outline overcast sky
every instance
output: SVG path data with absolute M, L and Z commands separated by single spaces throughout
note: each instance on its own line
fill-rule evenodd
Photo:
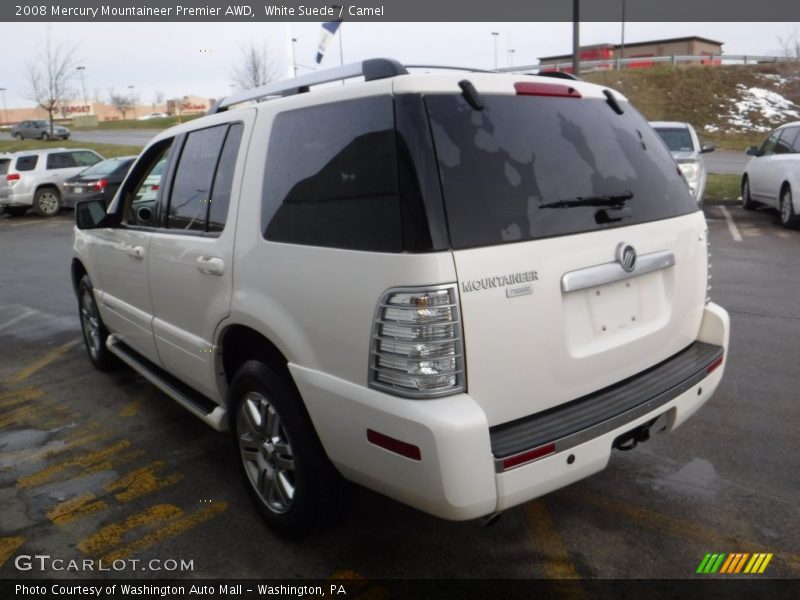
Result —
M 8 108 L 32 106 L 25 64 L 36 57 L 49 32 L 52 43 L 75 47 L 79 63 L 83 65 L 87 95 L 93 97 L 96 91 L 105 100 L 110 89 L 125 93 L 132 84 L 142 104 L 152 103 L 157 90 L 163 91 L 167 98 L 188 95 L 219 97 L 231 92 L 232 70 L 241 60 L 241 49 L 251 42 L 266 45 L 282 75 L 291 61 L 288 38 L 296 37 L 295 54 L 299 74 L 307 73 L 313 65 L 321 27 L 319 23 L 59 23 L 54 24 L 2 22 L 0 28 L 5 57 L 0 68 L 0 88 L 4 88 Z M 344 23 L 342 27 L 344 62 L 373 57 L 391 57 L 407 64 L 463 65 L 484 68 L 494 68 L 494 31 L 498 32 L 498 66 L 509 66 L 512 55 L 514 65 L 536 64 L 539 56 L 571 53 L 572 23 Z M 780 37 L 790 37 L 800 30 L 797 23 L 625 23 L 625 43 L 694 35 L 722 41 L 725 54 L 776 55 L 781 53 Z M 582 23 L 580 44 L 619 43 L 621 34 L 620 23 Z M 339 39 L 333 39 L 321 67 L 339 65 Z M 80 79 L 76 77 L 72 86 L 80 94 Z

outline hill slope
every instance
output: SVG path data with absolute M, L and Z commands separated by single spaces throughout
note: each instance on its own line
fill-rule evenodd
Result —
M 800 119 L 800 63 L 775 63 L 766 65 L 749 65 L 702 67 L 698 66 L 676 68 L 661 66 L 653 68 L 598 72 L 585 75 L 584 80 L 608 86 L 621 92 L 650 120 L 665 120 L 686 121 L 693 124 L 701 137 L 716 141 L 720 146 L 741 149 L 743 145 L 761 143 L 766 132 L 783 123 Z

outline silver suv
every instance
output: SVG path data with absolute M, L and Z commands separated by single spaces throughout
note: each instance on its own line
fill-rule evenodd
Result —
M 11 216 L 23 215 L 29 208 L 33 208 L 39 216 L 54 216 L 60 212 L 64 191 L 64 181 L 102 160 L 102 156 L 89 149 L 76 149 L 56 148 L 54 149 L 23 151 L 2 157 L 3 166 L 0 181 L 0 207 Z

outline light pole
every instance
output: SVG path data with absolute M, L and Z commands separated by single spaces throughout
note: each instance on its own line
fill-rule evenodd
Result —
M 298 38 L 291 37 L 291 48 L 292 52 L 291 53 L 293 72 L 295 77 L 297 77 L 297 65 L 296 60 L 295 45 L 298 40 Z
M 76 68 L 80 74 L 84 105 L 88 107 L 88 102 L 86 92 L 84 76 L 84 72 L 87 68 L 84 66 L 77 66 Z
M 573 52 L 572 61 L 573 73 L 576 77 L 580 77 L 580 55 L 579 50 L 580 46 L 579 37 L 579 24 L 580 20 L 579 15 L 579 6 L 580 0 L 573 0 Z
M 136 119 L 136 105 L 133 91 L 135 87 L 134 85 L 128 85 L 128 87 L 130 91 L 130 100 L 132 105 L 133 115 L 134 119 Z
M 2 93 L 3 102 L 3 106 L 5 115 L 5 122 L 6 126 L 9 126 L 10 124 L 8 117 L 7 107 L 6 105 L 5 94 L 6 88 L 2 87 L 4 88 L 0 88 L 0 93 Z
M 510 49 L 508 50 L 509 58 L 509 67 L 513 68 L 514 64 L 513 55 L 514 57 L 515 49 Z
M 622 68 L 622 61 L 624 58 L 625 36 L 625 0 L 622 0 L 621 30 L 621 34 L 620 55 L 616 65 L 618 69 Z
M 498 68 L 498 42 L 499 32 L 491 32 L 494 42 L 494 70 L 496 71 Z

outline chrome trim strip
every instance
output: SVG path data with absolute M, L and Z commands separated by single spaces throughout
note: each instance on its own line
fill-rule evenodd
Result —
M 674 266 L 675 258 L 672 251 L 665 250 L 639 256 L 634 269 L 630 272 L 625 271 L 618 261 L 606 263 L 566 273 L 562 277 L 561 284 L 562 292 L 570 292 L 599 286 L 627 279 L 666 268 Z

